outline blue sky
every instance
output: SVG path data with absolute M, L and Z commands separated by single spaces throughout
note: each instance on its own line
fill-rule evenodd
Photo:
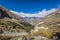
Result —
M 31 17 L 44 17 L 49 14 L 56 11 L 58 7 L 59 5 L 60 7 L 60 0 L 0 0 L 0 5 L 1 5 L 8 9 L 12 12 L 18 14 L 19 16 L 26 17 L 24 16 Z
M 42 10 L 46 8 L 48 10 L 52 8 L 57 8 L 58 6 L 59 4 L 60 6 L 60 0 L 0 0 L 0 5 L 1 5 L 7 8 L 7 9 L 16 11 L 21 12 L 22 11 L 26 13 L 35 13 Z

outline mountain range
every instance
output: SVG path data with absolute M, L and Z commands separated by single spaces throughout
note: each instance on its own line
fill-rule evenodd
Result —
M 40 22 L 43 21 L 44 18 L 42 17 L 22 17 L 22 19 L 26 22 L 31 24 L 35 26 L 36 25 Z

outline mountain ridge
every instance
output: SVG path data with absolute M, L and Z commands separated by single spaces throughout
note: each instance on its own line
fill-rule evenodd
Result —
M 2 29 L 3 33 L 4 31 L 8 31 L 12 32 L 10 31 L 14 32 L 18 32 L 19 30 L 19 32 L 24 30 L 25 32 L 29 32 L 30 30 L 34 28 L 34 26 L 26 22 L 20 17 L 14 13 L 11 12 L 5 8 L 1 6 L 0 7 L 0 30 L 1 28 L 0 32 Z

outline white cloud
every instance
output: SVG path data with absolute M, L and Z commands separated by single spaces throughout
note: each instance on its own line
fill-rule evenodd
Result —
M 36 13 L 34 13 L 30 14 L 30 13 L 18 12 L 10 10 L 12 12 L 22 17 L 44 17 L 49 14 L 54 12 L 58 9 L 55 8 L 53 8 L 49 10 L 43 9 L 43 10 Z

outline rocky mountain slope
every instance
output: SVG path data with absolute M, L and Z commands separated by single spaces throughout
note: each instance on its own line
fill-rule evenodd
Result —
M 51 28 L 52 28 L 56 31 L 60 31 L 60 10 L 59 8 L 56 12 L 49 14 L 51 15 L 46 16 L 45 21 L 44 19 L 45 25 L 46 25 Z
M 42 26 L 47 27 L 53 31 L 59 31 L 60 33 L 60 9 L 59 9 L 55 12 L 50 14 L 45 17 L 42 24 L 39 24 L 39 26 Z
M 21 18 L 17 15 L 11 12 L 5 8 L 1 6 L 0 7 L 0 33 L 6 31 L 13 32 L 17 32 L 28 31 L 29 32 L 32 28 L 33 30 L 34 26 L 26 22 Z

